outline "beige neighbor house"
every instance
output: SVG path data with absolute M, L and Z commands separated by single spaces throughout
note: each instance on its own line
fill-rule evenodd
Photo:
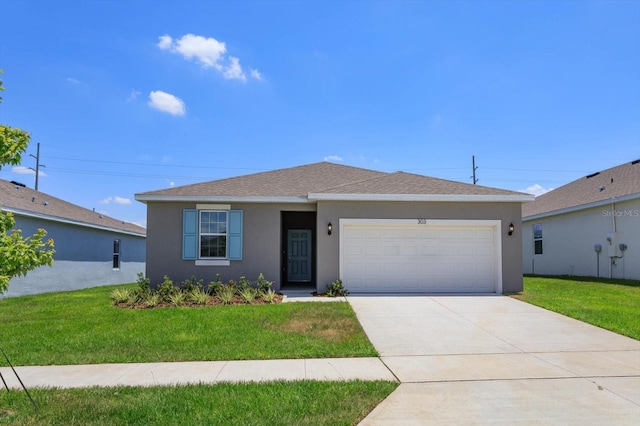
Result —
M 640 279 L 640 159 L 609 169 L 591 174 L 540 196 L 533 202 L 522 206 L 523 225 L 523 269 L 525 273 L 549 275 L 569 275 L 617 278 Z
M 78 206 L 45 193 L 28 188 L 23 184 L 13 181 L 0 180 L 0 210 L 13 213 L 16 223 L 15 228 L 22 230 L 23 236 L 32 236 L 38 228 L 45 228 L 48 233 L 47 238 L 53 238 L 55 243 L 54 264 L 50 267 L 44 266 L 31 271 L 24 277 L 15 277 L 10 282 L 8 291 L 0 295 L 6 297 L 85 288 L 111 284 L 117 284 L 136 281 L 137 273 L 144 272 L 145 264 L 145 229 L 137 225 L 112 218 L 97 212 Z
M 275 283 L 276 289 L 302 287 L 323 292 L 331 282 L 340 278 L 351 292 L 448 292 L 497 293 L 522 290 L 521 203 L 533 200 L 533 196 L 516 192 L 438 179 L 400 172 L 388 173 L 324 162 L 137 194 L 136 199 L 147 204 L 147 275 L 155 285 L 166 275 L 177 281 L 193 276 L 210 281 L 221 273 L 223 280 L 244 276 L 253 280 L 260 272 Z

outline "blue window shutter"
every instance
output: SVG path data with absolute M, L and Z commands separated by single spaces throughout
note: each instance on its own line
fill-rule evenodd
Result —
M 195 209 L 185 209 L 183 212 L 183 231 L 182 254 L 182 260 L 194 260 L 197 258 L 198 236 L 198 211 Z
M 229 220 L 228 247 L 229 253 L 228 251 L 229 260 L 242 260 L 242 239 L 243 217 L 243 210 L 229 210 Z

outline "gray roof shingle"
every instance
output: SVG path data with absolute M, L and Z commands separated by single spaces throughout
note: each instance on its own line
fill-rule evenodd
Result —
M 17 214 L 23 212 L 30 215 L 43 217 L 43 219 L 74 222 L 80 225 L 96 227 L 122 232 L 146 235 L 146 229 L 134 224 L 121 221 L 84 208 L 44 193 L 4 180 L 0 180 L 0 207 L 4 210 L 10 210 Z
M 636 194 L 640 197 L 640 160 L 635 160 L 612 168 L 588 175 L 542 195 L 536 198 L 534 202 L 527 203 L 522 206 L 522 213 L 524 220 L 528 217 L 606 201 L 616 198 Z
M 136 199 L 143 200 L 167 197 L 295 197 L 305 198 L 311 193 L 318 194 L 387 194 L 391 195 L 410 194 L 429 195 L 433 194 L 519 196 L 526 195 L 521 193 L 400 172 L 388 173 L 325 162 L 235 177 L 155 191 L 136 194 Z

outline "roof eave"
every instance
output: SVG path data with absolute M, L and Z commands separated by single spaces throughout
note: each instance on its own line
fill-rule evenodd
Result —
M 135 200 L 145 203 L 149 201 L 158 202 L 227 202 L 250 203 L 309 203 L 308 197 L 298 196 L 213 196 L 174 195 L 135 194 Z
M 581 205 L 568 207 L 566 208 L 540 213 L 528 216 L 522 218 L 522 221 L 529 221 L 556 215 L 564 214 L 587 209 L 608 205 L 612 203 L 621 202 L 637 199 L 640 199 L 640 193 L 633 194 L 629 194 L 624 196 L 614 197 L 607 199 Z
M 146 238 L 146 234 L 108 226 L 103 226 L 96 224 L 69 219 L 45 214 L 18 209 L 6 206 L 2 206 L 1 210 L 12 213 L 16 215 L 29 217 L 63 223 L 90 228 L 98 229 L 116 233 L 137 236 Z
M 425 202 L 518 202 L 522 203 L 534 200 L 534 196 L 526 194 L 516 194 L 512 195 L 502 194 L 485 195 L 469 194 L 344 194 L 322 193 L 308 193 L 308 199 L 314 201 L 402 201 Z

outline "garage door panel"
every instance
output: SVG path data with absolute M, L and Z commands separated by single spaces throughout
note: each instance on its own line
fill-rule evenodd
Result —
M 414 226 L 387 224 L 383 225 L 346 225 L 343 229 L 343 241 L 341 258 L 344 284 L 352 291 L 387 292 L 417 291 L 430 292 L 495 292 L 500 272 L 497 266 L 495 245 L 496 231 L 492 226 Z

